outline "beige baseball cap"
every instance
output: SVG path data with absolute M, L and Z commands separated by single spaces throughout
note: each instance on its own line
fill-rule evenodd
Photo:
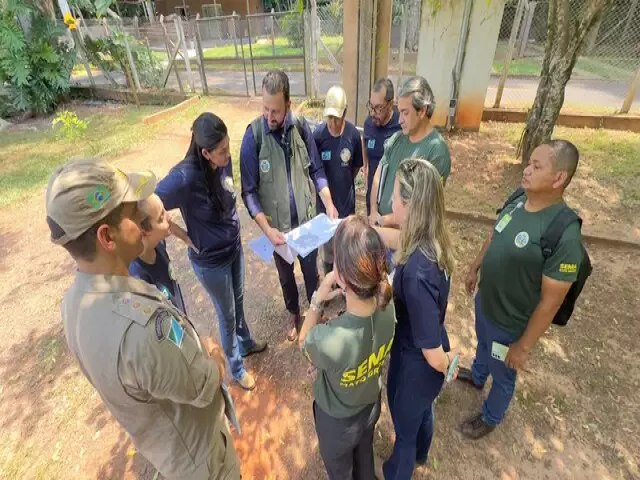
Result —
M 324 117 L 331 116 L 341 118 L 346 110 L 347 104 L 347 98 L 344 89 L 340 86 L 333 86 L 327 92 L 325 100 Z
M 56 169 L 50 178 L 46 193 L 46 207 L 47 219 L 51 232 L 52 243 L 63 245 L 77 238 L 105 217 L 122 203 L 143 200 L 153 193 L 156 185 L 156 177 L 152 172 L 138 173 L 125 173 L 106 162 L 96 159 L 82 159 L 68 162 Z

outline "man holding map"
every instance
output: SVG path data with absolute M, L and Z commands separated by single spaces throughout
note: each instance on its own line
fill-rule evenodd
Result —
M 335 219 L 338 215 L 330 194 L 326 177 L 311 131 L 306 121 L 293 115 L 290 109 L 290 91 L 288 75 L 281 71 L 270 71 L 262 81 L 263 114 L 254 120 L 246 130 L 241 146 L 240 157 L 242 198 L 250 214 L 272 244 L 276 247 L 285 243 L 284 234 L 311 219 L 315 213 L 315 190 L 325 206 L 328 218 Z M 296 339 L 301 323 L 298 292 L 294 274 L 294 264 L 286 262 L 278 253 L 273 254 L 291 326 L 287 338 L 292 341 Z M 298 257 L 303 275 L 308 301 L 316 289 L 318 281 L 317 260 L 317 250 L 304 257 Z

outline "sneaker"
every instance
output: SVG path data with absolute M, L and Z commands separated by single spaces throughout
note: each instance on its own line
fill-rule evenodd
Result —
M 478 385 L 474 382 L 471 370 L 467 368 L 463 367 L 459 367 L 457 378 L 457 380 L 465 383 L 473 387 L 478 390 L 482 390 L 485 385 Z
M 496 427 L 488 424 L 482 419 L 482 414 L 478 414 L 464 422 L 461 426 L 461 433 L 465 436 L 472 439 L 476 440 L 481 438 L 492 432 Z
M 267 347 L 267 342 L 265 341 L 254 341 L 254 344 L 248 351 L 241 354 L 242 357 L 245 358 L 253 354 L 255 354 L 263 352 Z
M 246 390 L 250 391 L 254 389 L 256 385 L 256 382 L 253 376 L 249 373 L 245 371 L 242 377 L 238 380 L 236 380 L 240 387 Z

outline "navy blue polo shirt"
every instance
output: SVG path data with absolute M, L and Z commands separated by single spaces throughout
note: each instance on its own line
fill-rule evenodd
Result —
M 141 279 L 154 286 L 181 311 L 186 314 L 184 302 L 180 287 L 175 278 L 168 253 L 166 249 L 166 242 L 162 241 L 155 247 L 156 257 L 154 264 L 147 264 L 141 258 L 137 258 L 129 265 L 129 272 L 131 276 Z
M 208 267 L 224 265 L 235 259 L 241 248 L 240 225 L 235 203 L 237 197 L 233 187 L 232 161 L 225 167 L 216 169 L 216 181 L 222 182 L 224 193 L 223 197 L 224 211 L 216 208 L 209 195 L 206 183 L 205 176 L 198 159 L 189 156 L 173 168 L 157 185 L 156 192 L 162 200 L 166 210 L 179 209 L 185 222 L 189 236 L 199 253 L 189 248 L 189 258 L 199 266 Z
M 263 211 L 259 198 L 259 187 L 260 177 L 257 146 L 251 126 L 246 129 L 242 142 L 240 152 L 240 159 L 242 194 L 243 200 L 252 218 Z M 297 226 L 298 222 L 297 208 L 295 203 L 291 181 L 291 166 L 290 161 L 291 155 L 290 140 L 291 130 L 295 127 L 293 114 L 289 112 L 286 117 L 282 127 L 276 130 L 271 130 L 265 118 L 261 116 L 264 132 L 268 135 L 273 135 L 277 142 L 283 150 L 285 158 L 287 174 L 292 227 Z M 300 118 L 302 138 L 306 145 L 310 160 L 309 174 L 318 192 L 327 186 L 327 181 L 309 125 L 304 118 Z
M 363 167 L 362 144 L 360 134 L 355 126 L 347 120 L 342 133 L 339 137 L 332 136 L 325 122 L 321 124 L 312 132 L 324 168 L 333 202 L 341 219 L 355 213 L 355 177 L 359 168 Z M 317 206 L 318 212 L 325 213 L 325 207 L 318 197 Z
M 367 117 L 364 124 L 364 146 L 367 152 L 368 160 L 367 197 L 367 208 L 369 208 L 369 195 L 376 170 L 384 152 L 384 145 L 385 141 L 402 128 L 399 126 L 399 114 L 398 110 L 394 108 L 392 116 L 387 124 L 379 127 L 374 124 L 371 117 Z
M 450 280 L 444 272 L 440 270 L 436 263 L 426 258 L 424 254 L 417 250 L 408 259 L 404 265 L 397 265 L 393 281 L 394 300 L 397 322 L 394 345 L 402 348 L 411 350 L 430 349 L 442 346 L 446 352 L 450 349 L 448 336 L 444 325 L 450 287 Z

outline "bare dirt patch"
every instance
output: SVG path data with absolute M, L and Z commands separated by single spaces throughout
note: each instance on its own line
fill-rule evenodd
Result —
M 640 330 L 636 312 L 640 309 L 638 252 L 624 249 L 591 248 L 595 269 L 574 319 L 567 328 L 552 328 L 532 354 L 528 371 L 519 376 L 516 395 L 504 424 L 487 438 L 474 443 L 464 440 L 457 430 L 458 423 L 481 408 L 482 395 L 455 383 L 444 390 L 436 405 L 436 432 L 428 468 L 419 468 L 414 478 L 589 479 L 631 479 L 639 477 L 640 410 L 636 407 L 639 381 L 636 339 Z M 0 479 L 153 479 L 154 469 L 137 453 L 125 432 L 116 424 L 69 355 L 61 328 L 58 303 L 72 279 L 73 267 L 65 252 L 49 243 L 41 191 L 23 203 L 0 211 L 0 296 L 5 334 L 0 338 Z M 305 360 L 294 345 L 285 340 L 285 311 L 274 265 L 262 263 L 245 247 L 246 273 L 245 304 L 247 319 L 256 336 L 269 340 L 267 353 L 248 359 L 248 367 L 258 375 L 258 388 L 252 393 L 232 387 L 244 433 L 235 437 L 244 478 L 314 479 L 326 477 L 318 452 L 311 410 L 311 384 Z M 468 158 L 487 163 L 496 155 L 483 153 L 485 148 L 502 149 L 507 155 L 511 146 L 484 136 L 483 143 L 473 145 L 473 137 L 454 139 L 455 167 L 448 190 L 449 199 L 491 207 L 501 200 L 518 173 L 492 166 L 495 175 L 504 177 L 504 190 L 497 192 L 470 168 L 462 168 L 459 151 L 468 150 Z M 454 282 L 447 322 L 450 335 L 471 360 L 475 341 L 471 299 L 462 292 L 461 273 L 481 242 L 485 229 L 474 225 L 452 221 L 459 265 Z M 184 155 L 189 138 L 190 119 L 159 132 L 143 146 L 117 159 L 122 169 L 152 169 L 161 176 Z M 187 308 L 198 329 L 217 331 L 212 304 L 191 271 L 183 245 L 170 239 L 169 246 L 187 302 Z M 198 106 L 219 113 L 228 125 L 235 153 L 248 122 L 259 112 L 259 107 L 241 102 L 208 102 Z M 375 446 L 382 458 L 390 455 L 394 431 L 385 407 L 376 433 Z M 240 207 L 244 243 L 259 234 L 243 207 Z

